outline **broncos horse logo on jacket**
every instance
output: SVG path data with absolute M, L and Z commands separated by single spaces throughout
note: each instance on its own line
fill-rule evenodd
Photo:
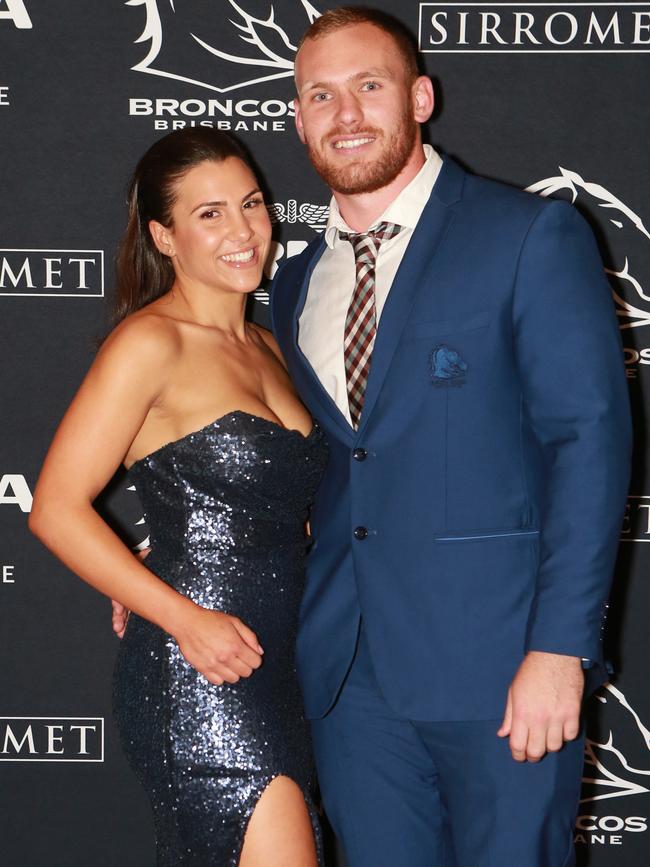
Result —
M 462 359 L 458 352 L 445 344 L 442 344 L 435 347 L 431 354 L 430 358 L 431 376 L 434 384 L 439 385 L 448 385 L 447 384 L 458 385 L 464 384 L 468 366 L 466 362 Z

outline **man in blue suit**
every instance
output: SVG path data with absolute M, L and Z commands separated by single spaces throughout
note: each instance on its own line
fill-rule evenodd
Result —
M 296 57 L 296 122 L 312 162 L 334 193 L 326 233 L 282 268 L 271 293 L 274 331 L 300 395 L 326 432 L 332 454 L 311 519 L 313 538 L 298 648 L 298 663 L 326 808 L 352 867 L 558 867 L 574 864 L 572 828 L 579 795 L 583 747 L 579 729 L 585 667 L 593 684 L 603 679 L 601 632 L 628 482 L 630 424 L 621 348 L 609 291 L 592 234 L 575 209 L 475 177 L 422 144 L 419 125 L 430 118 L 434 98 L 429 78 L 419 76 L 411 41 L 391 18 L 363 7 L 326 12 L 308 31 Z

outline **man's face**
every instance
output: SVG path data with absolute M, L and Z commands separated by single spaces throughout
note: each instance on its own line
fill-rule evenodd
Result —
M 414 82 L 408 81 L 402 57 L 390 35 L 371 24 L 363 23 L 343 28 L 329 35 L 304 43 L 296 58 L 296 123 L 299 136 L 307 146 L 310 159 L 316 170 L 332 190 L 348 195 L 371 192 L 390 184 L 405 166 L 419 139 L 415 107 L 418 79 Z

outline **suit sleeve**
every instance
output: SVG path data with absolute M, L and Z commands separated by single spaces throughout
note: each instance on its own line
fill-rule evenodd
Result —
M 526 649 L 573 655 L 602 663 L 601 621 L 612 578 L 628 485 L 631 450 L 631 422 L 621 343 L 609 287 L 593 235 L 574 207 L 562 202 L 551 202 L 541 210 L 530 229 L 521 251 L 514 292 L 513 315 L 516 357 L 522 383 L 524 417 L 539 445 L 545 473 L 540 530 L 540 563 L 528 627 Z

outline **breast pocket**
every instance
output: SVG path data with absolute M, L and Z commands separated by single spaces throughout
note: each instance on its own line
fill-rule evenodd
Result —
M 488 311 L 442 319 L 432 320 L 421 320 L 413 322 L 406 326 L 404 333 L 405 339 L 432 339 L 488 328 L 492 314 Z
M 427 381 L 438 389 L 452 388 L 456 390 L 473 382 L 475 388 L 481 379 L 481 370 L 487 357 L 486 340 L 491 319 L 491 313 L 486 311 L 446 319 L 414 321 L 404 331 L 404 353 L 409 359 L 411 375 L 418 370 L 421 383 Z

